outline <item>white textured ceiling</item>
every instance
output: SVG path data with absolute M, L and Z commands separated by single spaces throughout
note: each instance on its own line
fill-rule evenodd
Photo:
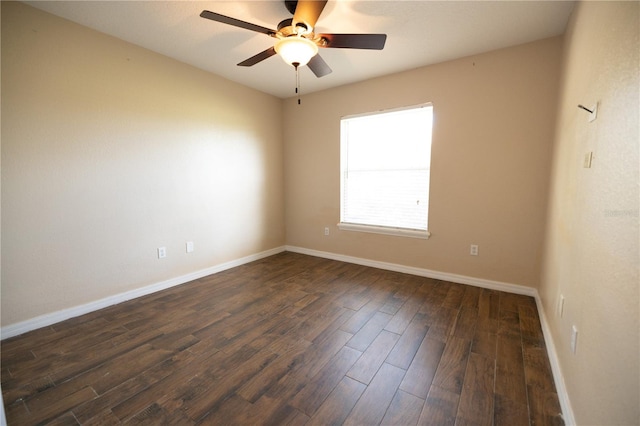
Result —
M 385 50 L 321 49 L 320 54 L 334 72 L 317 79 L 305 66 L 300 73 L 302 93 L 308 93 L 431 64 L 559 35 L 564 32 L 574 1 L 363 1 L 329 0 L 316 25 L 316 33 L 387 33 Z M 281 20 L 291 17 L 282 0 L 265 0 L 243 1 L 218 0 L 214 1 L 26 1 L 32 6 L 264 92 L 283 98 L 294 96 L 295 71 L 276 55 L 252 67 L 240 67 L 236 64 L 273 45 L 274 39 L 265 35 L 201 18 L 200 11 L 207 10 L 274 29 Z

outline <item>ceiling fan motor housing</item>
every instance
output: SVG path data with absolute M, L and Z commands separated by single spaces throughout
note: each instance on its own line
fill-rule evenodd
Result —
M 278 24 L 277 28 L 277 32 L 273 37 L 282 38 L 286 38 L 292 36 L 302 36 L 317 43 L 317 44 L 321 45 L 320 40 L 316 40 L 315 34 L 303 23 L 298 23 L 294 28 L 293 24 L 293 20 L 290 18 L 282 21 Z

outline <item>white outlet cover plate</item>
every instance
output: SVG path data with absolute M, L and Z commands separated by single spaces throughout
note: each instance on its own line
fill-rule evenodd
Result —
M 571 350 L 574 355 L 576 353 L 577 345 L 578 331 L 575 325 L 572 326 L 571 345 Z

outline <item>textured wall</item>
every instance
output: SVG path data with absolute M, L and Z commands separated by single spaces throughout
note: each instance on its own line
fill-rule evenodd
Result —
M 553 174 L 543 275 L 540 291 L 555 343 L 577 424 L 640 424 L 639 324 L 640 282 L 639 224 L 640 70 L 640 2 L 579 2 L 575 9 L 566 34 L 562 86 L 558 112 L 557 140 L 554 152 Z M 596 121 L 588 122 L 589 113 L 577 108 L 577 104 L 591 105 L 600 102 Z M 571 331 L 573 324 L 578 328 L 577 352 L 573 354 L 570 349 Z M 560 293 L 565 296 L 564 311 L 561 319 L 556 309 Z M 583 168 L 584 155 L 593 151 L 592 168 Z

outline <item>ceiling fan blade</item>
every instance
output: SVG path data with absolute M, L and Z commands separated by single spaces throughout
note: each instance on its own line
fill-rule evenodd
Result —
M 293 24 L 294 26 L 299 23 L 305 24 L 309 30 L 313 29 L 328 0 L 319 1 L 309 0 L 298 0 L 293 18 Z
M 242 62 L 237 64 L 239 66 L 243 66 L 247 67 L 252 66 L 276 54 L 275 47 L 271 47 L 249 58 Z
M 332 71 L 328 64 L 323 60 L 319 54 L 317 54 L 311 58 L 307 65 L 314 74 L 319 78 L 331 73 Z
M 266 34 L 270 36 L 275 36 L 276 32 L 274 30 L 254 24 L 243 21 L 223 15 L 212 12 L 207 10 L 203 10 L 200 15 L 203 18 L 209 19 L 214 21 L 223 23 L 234 26 L 253 31 Z
M 366 49 L 381 50 L 384 48 L 387 36 L 386 34 L 319 34 L 320 37 L 326 40 L 326 44 L 324 46 L 320 45 L 320 47 L 333 48 L 343 48 Z

